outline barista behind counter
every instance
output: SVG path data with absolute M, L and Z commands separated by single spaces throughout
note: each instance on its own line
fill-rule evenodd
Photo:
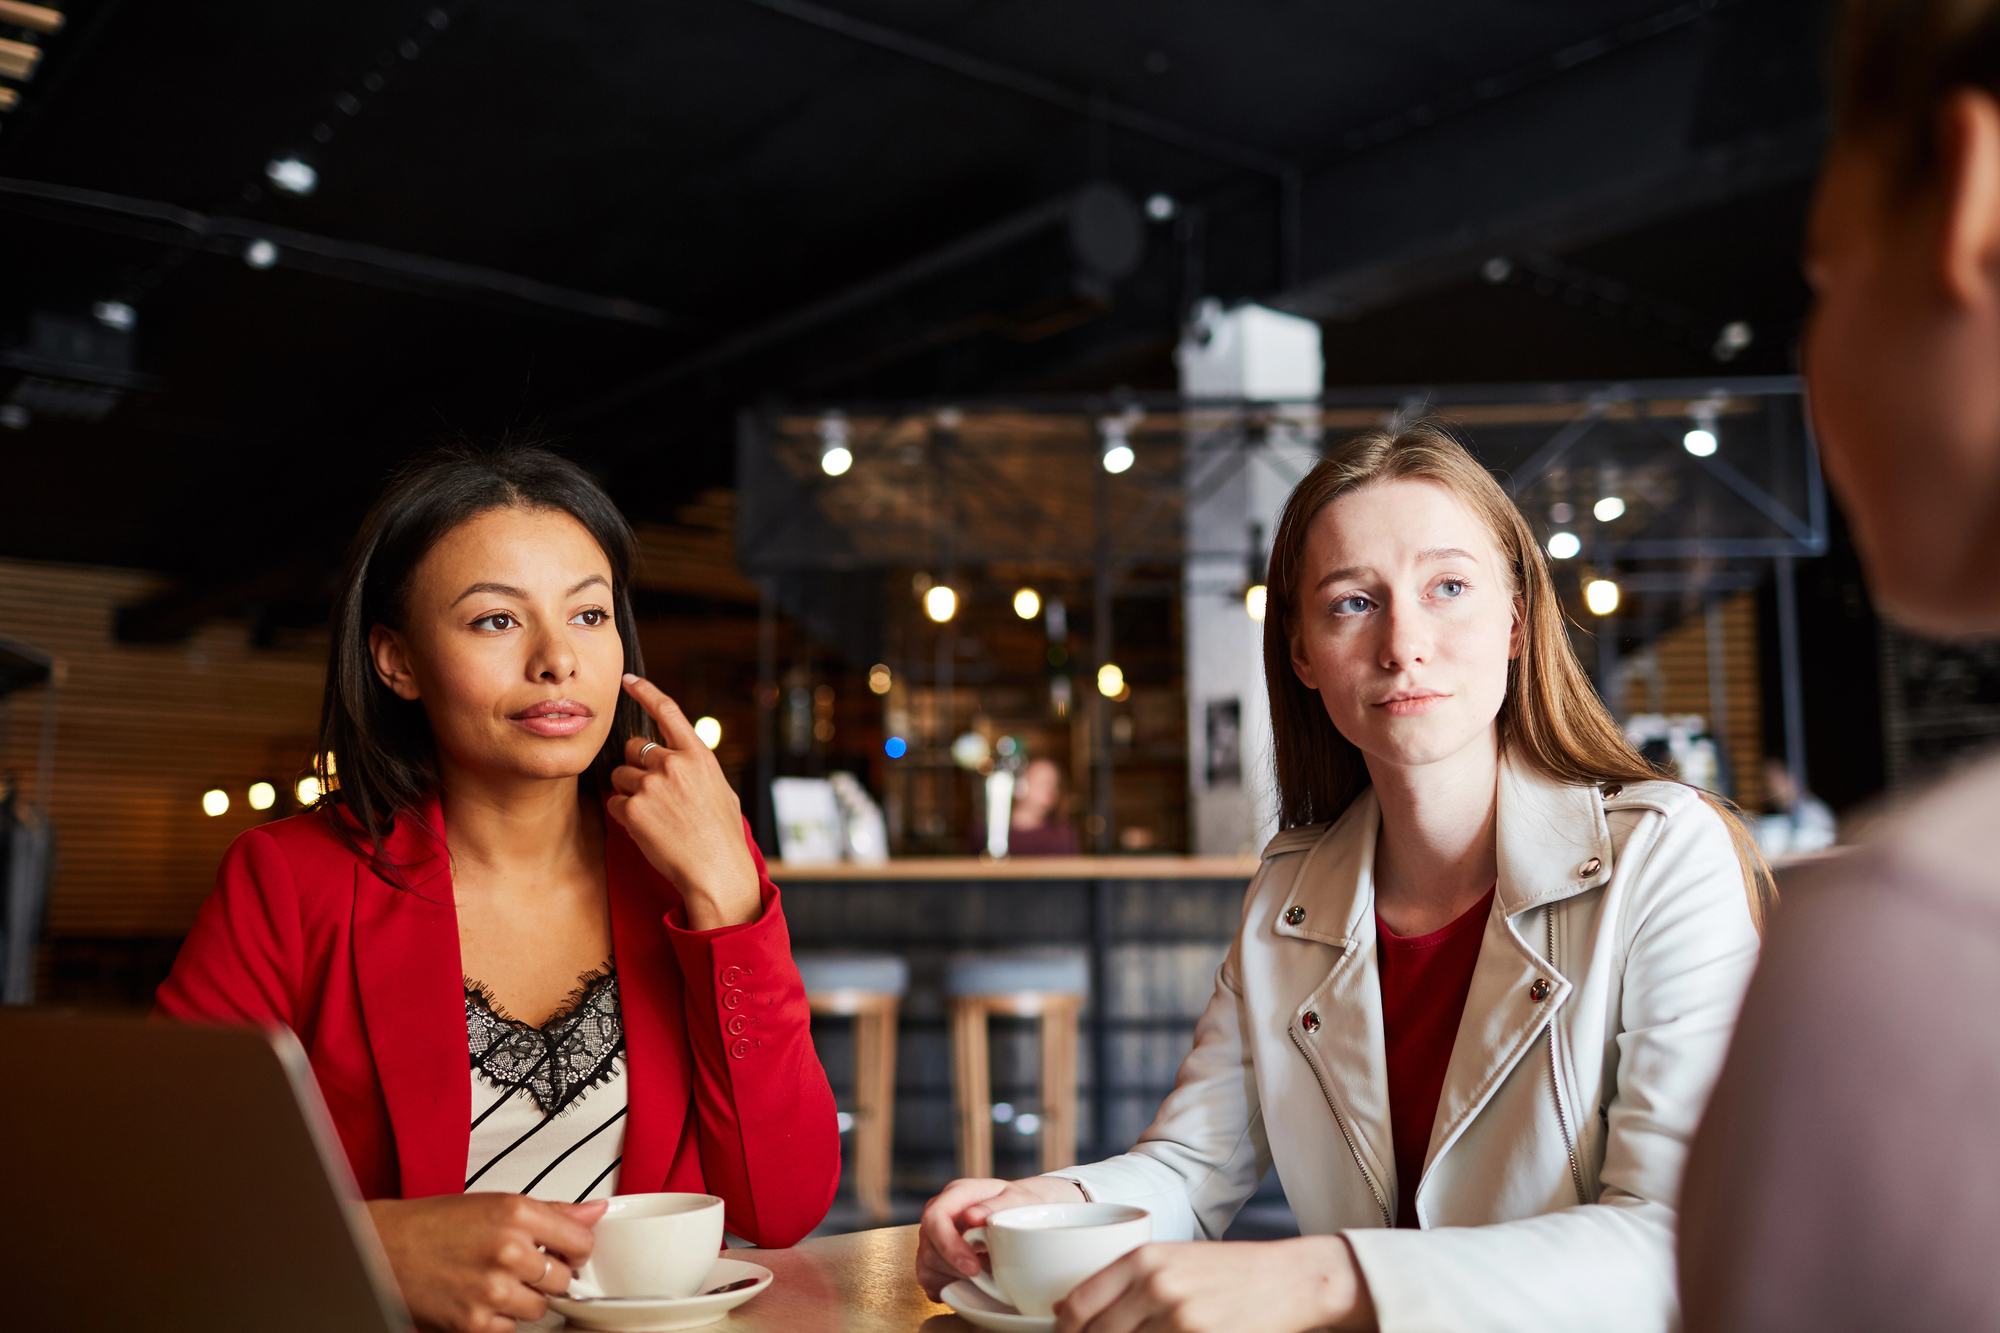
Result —
M 1076 831 L 1060 814 L 1064 785 L 1061 769 L 1049 759 L 1039 757 L 1026 765 L 1015 781 L 1008 834 L 1008 853 L 1010 857 L 1075 856 L 1081 853 Z

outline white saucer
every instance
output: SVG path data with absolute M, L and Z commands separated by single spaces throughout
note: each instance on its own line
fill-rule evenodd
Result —
M 720 1257 L 701 1284 L 702 1291 L 747 1278 L 756 1278 L 756 1285 L 729 1292 L 680 1298 L 614 1298 L 572 1299 L 561 1296 L 550 1296 L 547 1303 L 576 1327 L 620 1333 L 646 1333 L 693 1328 L 708 1324 L 764 1291 L 774 1279 L 769 1269 L 747 1262 Z
M 989 1295 L 969 1280 L 960 1280 L 947 1285 L 940 1294 L 941 1300 L 966 1320 L 981 1328 L 1000 1333 L 1052 1333 L 1056 1323 L 1055 1317 L 1026 1315 Z

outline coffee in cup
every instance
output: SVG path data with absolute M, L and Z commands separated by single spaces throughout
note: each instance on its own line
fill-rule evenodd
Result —
M 1024 1315 L 1046 1317 L 1080 1283 L 1152 1238 L 1151 1214 L 1144 1209 L 1121 1204 L 1068 1203 L 1017 1207 L 994 1213 L 984 1226 L 969 1229 L 964 1238 L 973 1248 L 988 1254 L 993 1272 L 976 1274 L 972 1280 L 990 1296 L 1009 1304 Z
M 592 1256 L 573 1277 L 566 1295 L 581 1299 L 600 1297 L 681 1298 L 694 1295 L 714 1265 L 722 1247 L 724 1204 L 718 1196 L 688 1193 L 649 1193 L 614 1196 L 595 1226 Z

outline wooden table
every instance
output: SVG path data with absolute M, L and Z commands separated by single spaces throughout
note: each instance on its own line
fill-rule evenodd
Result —
M 720 1333 L 851 1333 L 962 1333 L 973 1328 L 943 1305 L 929 1301 L 915 1279 L 916 1226 L 910 1225 L 809 1240 L 794 1248 L 779 1250 L 731 1249 L 726 1256 L 761 1264 L 776 1275 L 773 1284 L 758 1296 L 707 1327 Z M 562 1317 L 552 1313 L 543 1320 L 521 1327 L 541 1331 L 565 1328 Z

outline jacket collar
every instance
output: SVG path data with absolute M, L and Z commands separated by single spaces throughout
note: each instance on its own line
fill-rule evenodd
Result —
M 1514 926 L 1516 914 L 1568 898 L 1608 881 L 1612 868 L 1612 845 L 1597 789 L 1564 785 L 1503 754 L 1496 788 L 1497 887 L 1439 1103 L 1426 1166 L 1451 1146 L 1564 1003 L 1573 987 Z M 1397 1195 L 1376 942 L 1373 871 L 1380 810 L 1370 788 L 1309 847 L 1271 926 L 1277 936 L 1332 946 L 1341 952 L 1326 973 L 1310 967 L 1288 1022 L 1291 1037 L 1354 1132 L 1355 1147 L 1387 1213 Z
M 1510 916 L 1608 883 L 1613 869 L 1613 845 L 1598 789 L 1557 782 L 1503 750 L 1497 780 L 1495 821 L 1498 867 L 1496 901 L 1503 916 Z M 1373 867 L 1380 816 L 1379 803 L 1371 786 L 1311 845 L 1278 912 L 1273 929 L 1279 937 L 1309 940 L 1342 948 L 1373 940 Z M 1291 850 L 1280 834 L 1266 855 Z
M 1496 832 L 1498 872 L 1496 899 L 1507 917 L 1605 885 L 1612 878 L 1614 850 L 1599 788 L 1561 783 L 1504 754 L 1497 789 Z
M 399 888 L 363 860 L 358 862 L 353 928 L 355 966 L 368 1038 L 393 1130 L 403 1198 L 462 1192 L 469 1148 L 471 1102 L 462 965 L 441 802 L 434 796 L 402 817 L 383 846 L 383 859 L 405 883 Z M 680 901 L 672 887 L 646 861 L 623 827 L 606 817 L 605 857 L 613 940 L 626 1038 L 629 1110 L 619 1189 L 660 1189 L 680 1141 L 690 1077 L 680 973 L 662 918 Z

